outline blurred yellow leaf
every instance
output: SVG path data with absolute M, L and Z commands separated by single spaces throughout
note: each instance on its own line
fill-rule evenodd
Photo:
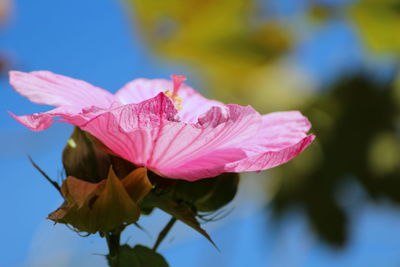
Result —
M 372 52 L 379 53 L 400 53 L 400 37 L 399 33 L 400 25 L 400 2 L 397 0 L 361 0 L 363 1 L 358 1 L 350 8 L 350 17 L 356 26 L 362 39 L 363 39 L 367 46 Z
M 255 1 L 245 0 L 189 0 L 185 1 L 171 0 L 156 1 L 134 0 L 128 0 L 139 26 L 140 30 L 152 48 L 164 57 L 186 63 L 194 67 L 203 76 L 207 86 L 211 87 L 219 99 L 224 98 L 228 101 L 238 98 L 244 93 L 250 90 L 248 84 L 249 78 L 262 67 L 274 63 L 276 59 L 289 49 L 292 43 L 292 37 L 289 31 L 275 21 L 269 20 L 262 16 Z

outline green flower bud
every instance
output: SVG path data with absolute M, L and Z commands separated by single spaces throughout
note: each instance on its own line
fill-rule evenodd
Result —
M 194 206 L 197 211 L 204 212 L 209 212 L 217 210 L 229 203 L 234 197 L 237 191 L 239 179 L 239 175 L 235 173 L 225 173 L 213 178 L 204 179 L 193 182 L 179 180 L 174 187 L 173 198 L 177 200 L 182 200 Z

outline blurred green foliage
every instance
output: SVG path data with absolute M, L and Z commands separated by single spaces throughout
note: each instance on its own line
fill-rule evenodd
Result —
M 282 177 L 277 193 L 274 198 L 272 205 L 277 214 L 284 212 L 287 208 L 301 206 L 311 222 L 313 227 L 322 238 L 332 244 L 340 246 L 345 244 L 348 236 L 348 212 L 355 211 L 340 204 L 343 202 L 342 186 L 356 183 L 361 186 L 372 200 L 378 200 L 387 199 L 400 204 L 400 143 L 396 132 L 400 113 L 399 103 L 394 100 L 395 86 L 393 82 L 381 84 L 362 73 L 358 75 L 343 78 L 330 88 L 327 94 L 316 97 L 314 101 L 302 110 L 313 122 L 314 132 L 318 137 L 316 146 L 312 147 L 300 159 L 277 170 L 276 174 Z M 311 164 L 303 161 L 311 161 Z

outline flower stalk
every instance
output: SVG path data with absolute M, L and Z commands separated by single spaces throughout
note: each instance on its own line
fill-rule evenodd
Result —
M 107 244 L 109 251 L 109 257 L 114 257 L 117 255 L 120 245 L 120 241 L 121 231 L 113 231 L 115 232 L 110 232 L 105 234 L 105 239 L 106 237 Z

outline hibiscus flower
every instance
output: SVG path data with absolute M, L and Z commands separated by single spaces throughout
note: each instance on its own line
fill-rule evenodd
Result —
M 19 116 L 10 114 L 21 123 L 35 131 L 40 131 L 49 127 L 55 119 L 77 126 L 93 135 L 114 153 L 140 167 L 145 167 L 163 177 L 193 181 L 204 178 L 213 177 L 225 172 L 262 171 L 285 163 L 300 153 L 314 140 L 315 136 L 307 133 L 312 125 L 299 111 L 279 112 L 261 115 L 251 107 L 232 104 L 226 104 L 213 100 L 206 99 L 189 86 L 183 84 L 185 77 L 172 75 L 172 81 L 160 79 L 137 79 L 130 82 L 114 94 L 83 81 L 44 71 L 27 73 L 12 71 L 10 75 L 10 83 L 17 92 L 36 103 L 57 106 L 48 112 Z

